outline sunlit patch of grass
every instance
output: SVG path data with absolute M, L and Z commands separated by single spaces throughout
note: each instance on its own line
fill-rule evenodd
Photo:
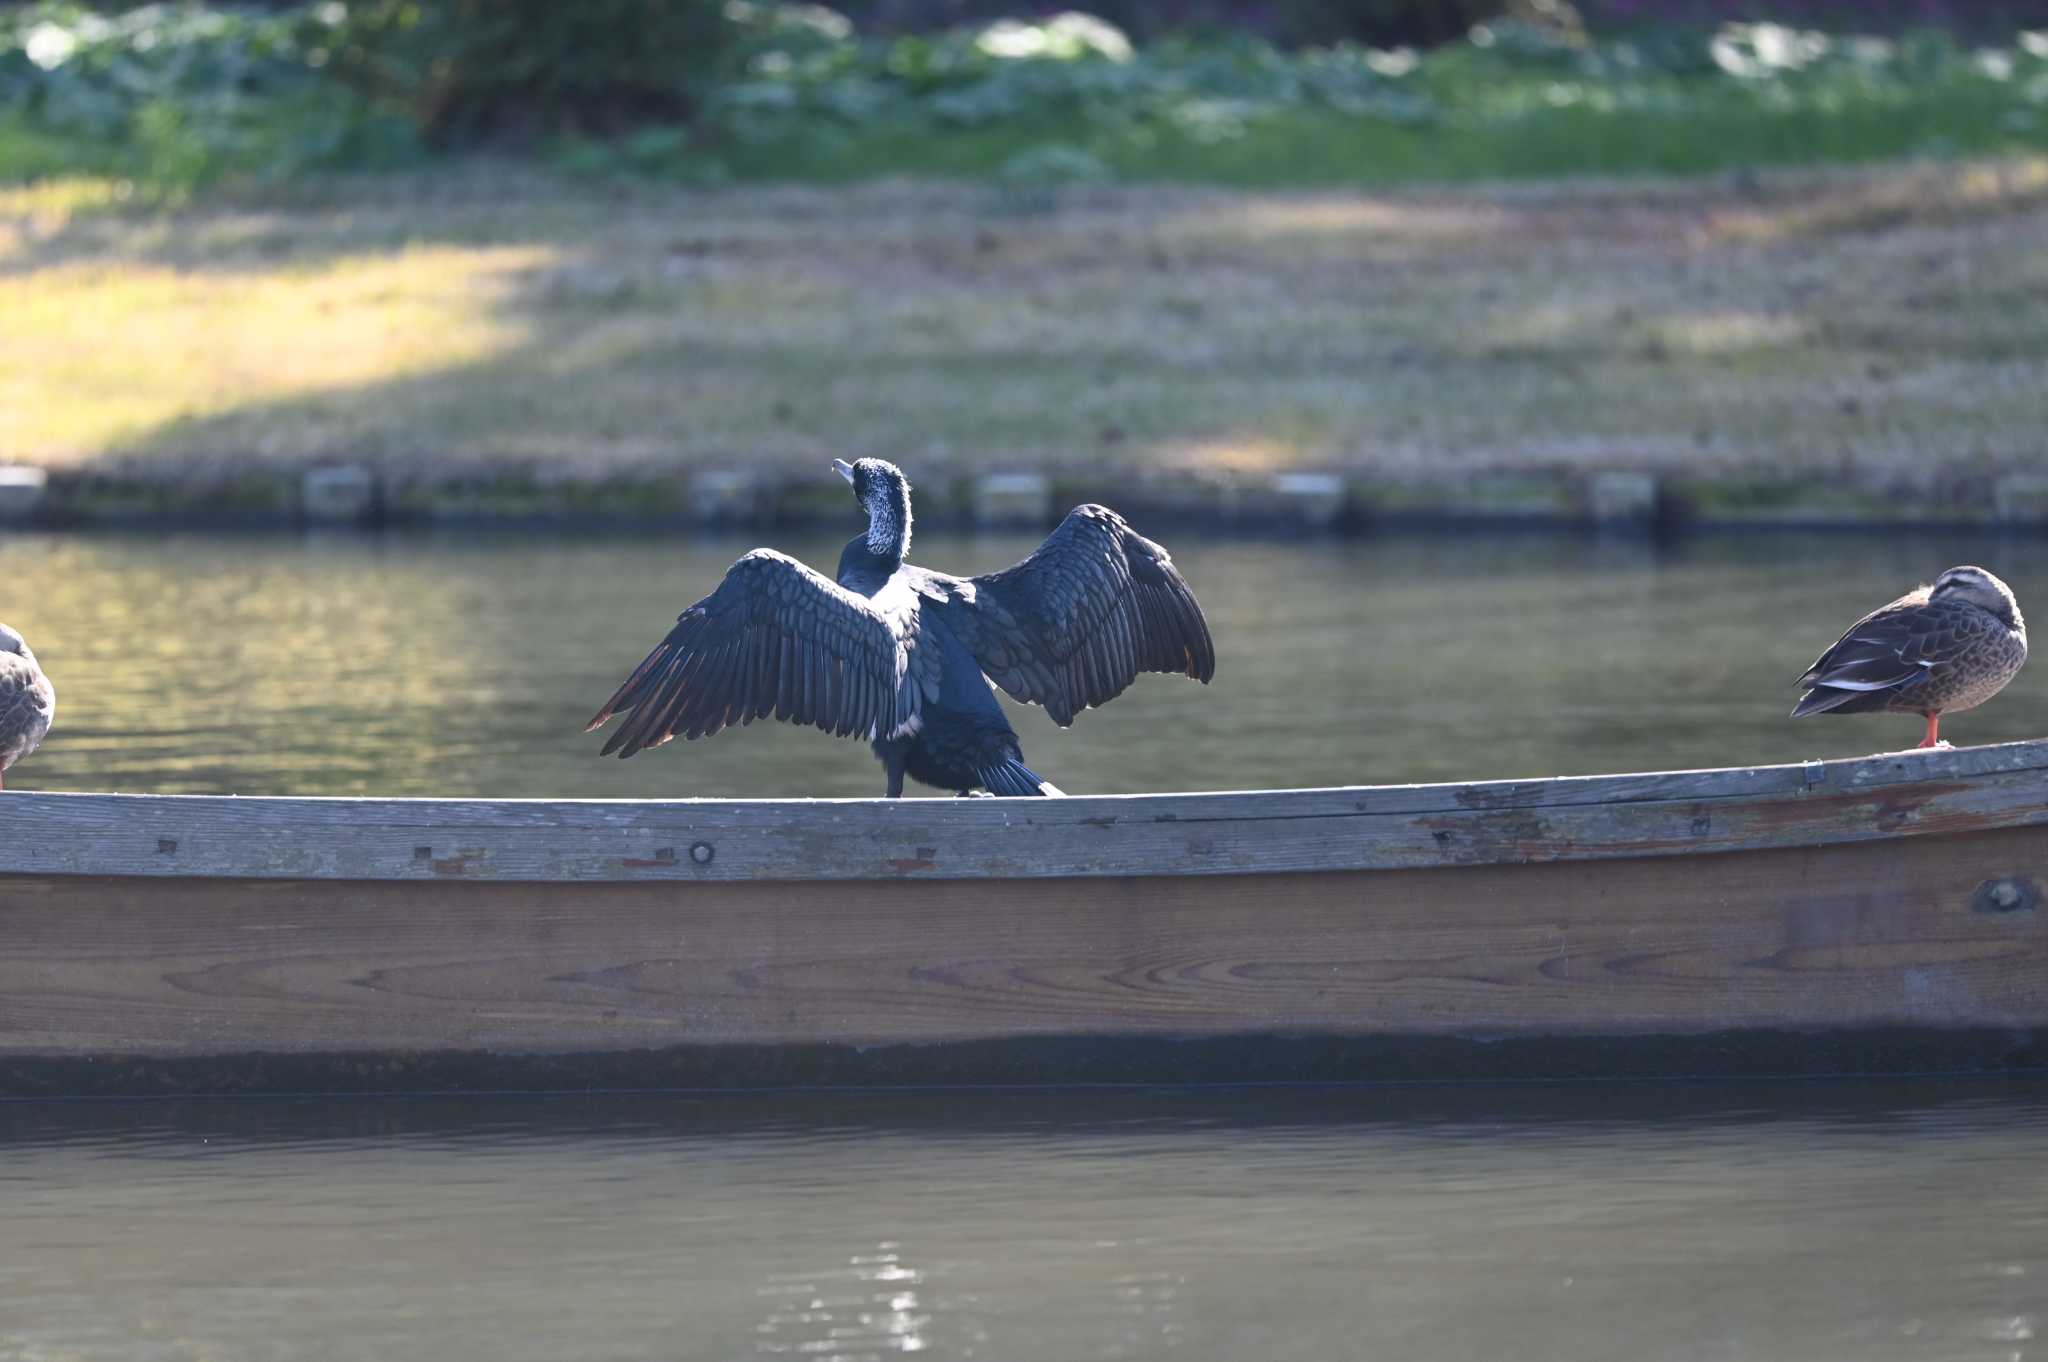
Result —
M 1796 196 L 1757 194 L 1751 202 L 1724 205 L 1715 211 L 1711 231 L 1716 238 L 1764 243 L 1787 242 L 1805 238 L 1969 221 L 2000 213 L 2024 211 L 2048 202 L 2048 156 L 2028 155 L 1963 166 L 1925 165 L 1878 177 L 1843 177 Z
M 1299 442 L 1288 440 L 1268 430 L 1248 429 L 1197 438 L 1166 439 L 1147 451 L 1147 461 L 1164 470 L 1237 476 L 1271 474 L 1300 466 L 1303 452 Z
M 545 265 L 555 253 L 546 247 L 460 248 L 421 246 L 389 254 L 350 256 L 256 270 L 189 268 L 137 259 L 90 257 L 0 277 L 0 429 L 0 453 L 57 465 L 170 437 L 168 433 L 255 405 L 356 390 L 486 361 L 527 339 L 528 327 L 500 305 L 523 274 Z M 263 453 L 273 440 L 293 454 L 311 452 L 295 430 L 251 431 L 251 448 L 217 453 Z M 326 440 L 346 442 L 349 423 L 336 406 Z
M 1764 313 L 1752 311 L 1697 311 L 1656 327 L 1653 340 L 1670 351 L 1695 355 L 1712 355 L 1784 349 L 1799 340 L 1805 328 L 1798 317 L 1784 313 Z
M 0 268 L 6 268 L 9 257 L 71 226 L 82 215 L 115 209 L 134 201 L 132 184 L 116 178 L 74 175 L 37 180 L 26 184 L 0 184 Z
M 132 184 L 118 178 L 99 176 L 72 175 L 35 180 L 29 183 L 0 185 L 0 220 L 24 219 L 45 231 L 64 226 L 80 213 L 102 210 L 131 202 L 134 196 Z
M 1301 191 L 1241 195 L 1221 204 L 1205 198 L 1199 210 L 1159 228 L 1161 249 L 1198 253 L 1210 260 L 1239 252 L 1268 253 L 1284 242 L 1290 249 L 1327 259 L 1388 261 L 1416 256 L 1439 256 L 1454 248 L 1498 241 L 1504 233 L 1528 231 L 1525 217 L 1505 210 L 1492 196 L 1470 194 L 1379 196 Z

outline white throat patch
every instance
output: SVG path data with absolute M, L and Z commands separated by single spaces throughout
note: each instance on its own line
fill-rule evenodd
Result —
M 887 556 L 900 542 L 902 554 L 908 554 L 910 531 L 907 512 L 897 503 L 890 490 L 885 487 L 870 494 L 865 507 L 871 519 L 866 539 L 870 551 L 878 556 Z

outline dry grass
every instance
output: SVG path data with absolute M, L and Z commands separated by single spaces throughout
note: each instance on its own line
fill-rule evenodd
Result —
M 1855 473 L 1911 483 L 2037 460 L 2048 349 L 2048 161 L 1716 180 L 1356 193 L 1130 189 L 1071 191 L 1054 208 L 959 186 L 596 192 L 512 173 L 342 181 L 216 198 L 175 210 L 137 210 L 92 184 L 0 196 L 0 458 L 151 469 L 178 478 L 345 456 L 433 477 L 505 465 L 590 477 L 692 463 L 814 464 L 830 454 L 889 453 L 928 471 L 987 466 L 1428 469 L 1589 465 Z

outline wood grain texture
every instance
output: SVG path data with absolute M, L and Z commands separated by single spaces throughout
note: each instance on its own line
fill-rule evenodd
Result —
M 0 1057 L 446 1051 L 569 1054 L 679 1045 L 876 1044 L 1051 1036 L 1454 1036 L 1697 1034 L 1759 1028 L 2048 1026 L 2048 826 L 1743 854 L 1627 859 L 1574 865 L 1295 874 L 1247 879 L 1200 876 L 908 883 L 870 888 L 840 884 L 533 884 L 0 878 Z
M 17 793 L 0 795 L 0 874 L 427 881 L 639 882 L 831 881 L 1244 874 L 1569 862 L 1812 846 L 2048 824 L 2048 741 L 1784 766 L 1509 782 L 1029 800 L 537 801 L 240 798 Z

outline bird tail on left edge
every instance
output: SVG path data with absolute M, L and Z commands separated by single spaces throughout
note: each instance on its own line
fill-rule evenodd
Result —
M 1017 759 L 1011 758 L 999 764 L 983 768 L 978 773 L 984 787 L 995 795 L 1008 797 L 1063 796 L 1064 792 L 1043 779 Z

